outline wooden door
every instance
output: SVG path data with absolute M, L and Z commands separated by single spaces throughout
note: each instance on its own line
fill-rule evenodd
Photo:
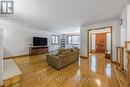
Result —
M 106 33 L 99 33 L 97 34 L 96 35 L 96 52 L 101 53 L 105 53 L 106 45 Z

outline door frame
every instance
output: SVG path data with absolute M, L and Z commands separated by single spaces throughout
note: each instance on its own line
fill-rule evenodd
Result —
M 110 28 L 111 38 L 111 55 L 110 59 L 112 62 L 112 56 L 113 52 L 112 54 L 113 47 L 112 49 L 113 45 L 113 43 L 112 45 L 113 41 L 112 30 L 112 26 L 105 26 L 107 27 L 103 27 L 90 29 L 87 31 L 87 45 L 88 43 L 87 48 L 87 55 L 89 58 L 89 47 L 90 49 L 89 44 L 89 38 L 90 34 L 89 36 L 90 33 L 88 33 L 92 30 L 98 30 L 108 28 Z

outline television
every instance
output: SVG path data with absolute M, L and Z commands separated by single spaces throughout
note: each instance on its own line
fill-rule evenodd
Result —
M 33 46 L 46 46 L 47 44 L 47 38 L 39 37 L 33 37 Z

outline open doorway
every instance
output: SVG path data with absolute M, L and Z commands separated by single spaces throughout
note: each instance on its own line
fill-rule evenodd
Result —
M 105 54 L 105 57 L 109 59 L 111 59 L 112 51 L 112 28 L 110 25 L 109 27 L 105 27 L 94 29 L 92 29 L 88 30 L 88 57 L 89 55 L 89 54 L 96 53 L 101 53 Z

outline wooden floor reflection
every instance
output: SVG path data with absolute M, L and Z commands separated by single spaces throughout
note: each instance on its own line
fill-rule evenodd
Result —
M 116 69 L 114 65 L 110 61 L 105 59 L 103 54 L 93 54 L 87 59 L 78 58 L 80 60 L 60 70 L 56 70 L 56 69 L 48 65 L 46 61 L 46 55 L 30 56 L 18 58 L 14 58 L 14 59 L 22 72 L 23 73 L 22 78 L 22 87 L 126 87 L 126 76 L 121 72 Z

